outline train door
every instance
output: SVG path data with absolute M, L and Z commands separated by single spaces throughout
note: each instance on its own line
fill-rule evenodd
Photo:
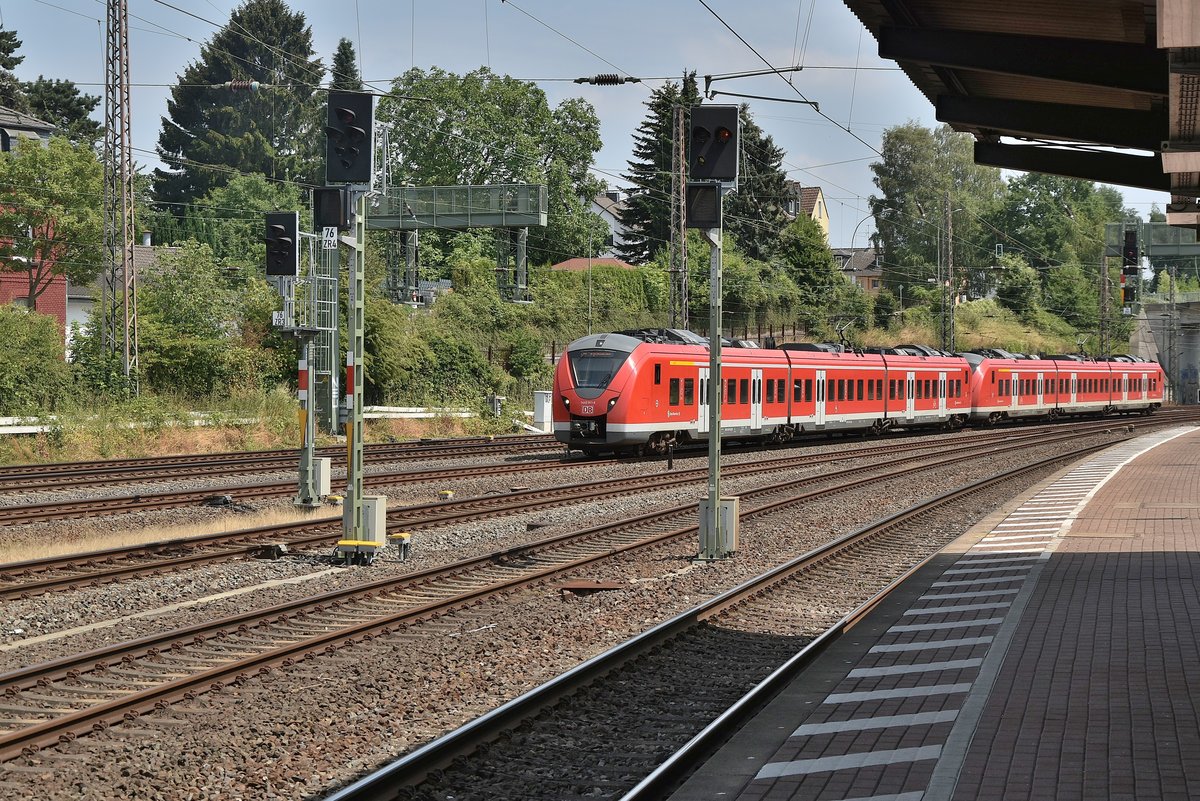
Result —
M 826 373 L 823 369 L 815 371 L 815 398 L 814 421 L 815 425 L 820 426 L 825 425 Z
M 1015 371 L 1011 373 L 1011 404 L 1010 408 L 1015 411 L 1019 408 L 1020 398 L 1020 374 Z
M 939 372 L 937 385 L 938 387 L 938 413 L 939 417 L 945 417 L 947 412 L 947 381 L 945 372 Z
M 1036 402 L 1038 407 L 1043 406 L 1044 402 L 1045 387 L 1044 380 L 1044 373 L 1038 373 L 1036 380 L 1036 394 L 1037 392 Z
M 1069 380 L 1070 384 L 1069 386 L 1070 400 L 1071 405 L 1074 406 L 1077 402 L 1078 381 L 1077 377 L 1077 373 L 1071 371 Z
M 910 422 L 914 419 L 915 411 L 915 373 L 911 371 L 906 373 L 905 390 L 905 419 Z
M 1129 397 L 1129 382 L 1128 373 L 1121 373 L 1121 388 L 1122 390 L 1121 401 L 1128 401 Z
M 763 410 L 763 386 L 762 369 L 751 369 L 751 397 L 750 426 L 752 430 L 758 430 L 762 428 Z
M 699 372 L 699 385 L 697 431 L 701 434 L 709 432 L 710 406 L 709 401 L 710 367 L 700 367 Z

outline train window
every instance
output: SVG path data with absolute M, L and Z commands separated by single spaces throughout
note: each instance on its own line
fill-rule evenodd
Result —
M 776 400 L 780 403 L 785 403 L 787 399 L 786 396 L 786 384 L 783 379 L 779 379 L 777 383 L 777 391 Z
M 845 383 L 844 379 L 837 379 L 835 385 L 836 394 L 832 397 L 839 401 L 845 400 Z
M 875 380 L 871 380 L 867 382 L 867 400 L 875 400 L 876 396 L 875 389 Z
M 802 381 L 796 378 L 793 382 L 793 401 L 798 403 L 802 401 L 803 397 Z
M 684 394 L 683 398 L 685 406 L 690 406 L 694 405 L 695 399 L 695 379 L 691 378 L 686 378 L 684 381 Z
M 654 385 L 661 385 L 661 364 L 654 364 Z
M 766 402 L 774 402 L 775 398 L 775 379 L 766 379 Z
M 835 383 L 833 379 L 827 379 L 825 383 L 825 388 L 824 399 L 827 401 L 832 401 L 835 399 L 834 388 Z
M 680 378 L 671 378 L 669 381 L 669 404 L 672 406 L 678 406 L 680 402 Z
M 916 381 L 915 391 L 915 399 L 923 399 L 923 390 L 922 381 Z
M 592 348 L 568 353 L 568 360 L 576 388 L 605 388 L 629 356 L 627 352 L 607 349 Z
M 726 403 L 731 404 L 736 403 L 736 380 L 732 379 L 728 379 L 727 382 Z
M 865 398 L 864 391 L 864 382 L 862 379 L 858 379 L 856 383 L 856 397 L 858 400 L 862 400 Z
M 744 378 L 740 380 L 740 397 L 739 402 L 743 404 L 747 404 L 750 402 L 749 395 L 749 380 Z
M 813 379 L 804 379 L 804 399 L 807 403 L 813 401 Z

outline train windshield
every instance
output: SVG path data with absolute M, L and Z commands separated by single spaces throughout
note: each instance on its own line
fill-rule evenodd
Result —
M 575 388 L 605 388 L 629 354 L 624 351 L 599 348 L 589 348 L 569 352 L 568 356 L 574 382 Z

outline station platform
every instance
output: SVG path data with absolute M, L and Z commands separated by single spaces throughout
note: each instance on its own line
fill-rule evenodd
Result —
M 912 801 L 1170 799 L 1200 799 L 1200 464 L 1200 429 L 1188 425 L 1137 437 L 1059 473 L 977 526 L 934 558 L 803 672 L 671 798 L 739 801 Z

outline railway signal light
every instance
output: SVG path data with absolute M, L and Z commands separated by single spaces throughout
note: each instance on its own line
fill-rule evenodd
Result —
M 348 199 L 348 193 L 344 192 L 342 187 L 330 186 L 313 188 L 313 204 L 314 226 L 317 230 L 330 227 L 345 231 L 350 229 L 350 219 Z
M 266 276 L 297 276 L 299 271 L 298 224 L 298 212 L 269 212 L 265 214 L 266 232 Z
M 1122 274 L 1128 276 L 1137 276 L 1140 271 L 1140 259 L 1138 243 L 1138 233 L 1136 229 L 1125 230 L 1122 251 Z
M 373 98 L 371 94 L 345 91 L 329 91 L 326 132 L 326 182 L 332 184 L 369 184 L 371 179 L 373 149 L 372 144 Z
M 738 176 L 738 157 L 740 120 L 738 105 L 702 105 L 691 107 L 689 170 L 689 177 L 696 180 L 736 181 Z

